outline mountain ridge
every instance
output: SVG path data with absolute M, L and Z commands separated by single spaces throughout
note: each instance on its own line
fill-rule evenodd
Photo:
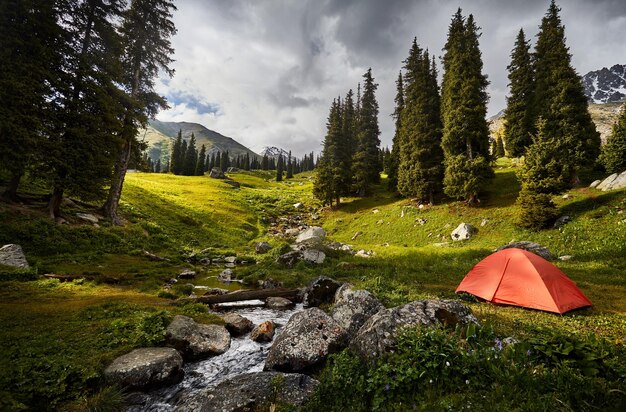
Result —
M 590 103 L 603 104 L 607 103 L 622 102 L 626 99 L 626 65 L 616 64 L 609 68 L 603 67 L 602 69 L 589 72 L 582 77 L 582 80 L 586 95 Z

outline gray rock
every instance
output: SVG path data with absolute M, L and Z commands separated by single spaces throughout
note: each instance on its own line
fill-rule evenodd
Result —
M 255 252 L 258 254 L 264 254 L 268 252 L 268 251 L 272 249 L 272 245 L 270 243 L 266 242 L 259 242 L 255 244 Z
M 554 228 L 558 228 L 563 226 L 571 221 L 571 220 L 570 216 L 566 215 L 563 215 L 556 220 L 553 226 Z
M 473 226 L 466 223 L 460 223 L 454 230 L 451 234 L 451 238 L 455 241 L 466 240 L 470 239 L 477 230 Z
M 319 250 L 313 249 L 305 249 L 302 253 L 302 259 L 305 261 L 316 264 L 322 264 L 324 261 L 326 256 L 325 253 Z
M 423 218 L 418 218 L 414 221 L 421 225 L 423 225 L 427 223 L 427 220 Z
M 250 339 L 251 339 L 257 342 L 269 342 L 273 339 L 275 332 L 275 327 L 274 323 L 270 320 L 263 322 L 254 328 L 250 334 Z
M 210 389 L 201 395 L 202 400 L 197 410 L 203 412 L 239 412 L 265 410 L 261 408 L 277 402 L 298 406 L 302 406 L 314 392 L 319 382 L 311 377 L 301 374 L 288 374 L 271 372 L 260 372 L 238 375 L 219 384 L 214 388 Z
M 288 228 L 290 229 L 286 229 L 284 233 L 285 233 L 286 236 L 295 237 L 299 235 L 301 231 L 297 228 Z
M 301 209 L 303 206 L 304 205 L 300 202 L 296 203 L 292 206 L 296 209 Z
M 547 260 L 553 260 L 554 257 L 548 248 L 536 243 L 528 241 L 520 241 L 518 242 L 512 242 L 507 245 L 497 248 L 496 251 L 498 251 L 509 248 L 516 248 L 525 250 L 536 254 L 542 257 Z
M 319 306 L 323 304 L 331 304 L 334 300 L 335 292 L 343 284 L 325 276 L 320 276 L 314 280 L 306 287 L 303 302 L 305 307 Z
M 619 174 L 617 173 L 612 174 L 601 182 L 596 188 L 596 189 L 604 191 L 623 189 L 626 188 L 626 171 Z
M 566 194 L 562 196 L 562 199 L 567 200 L 569 200 L 573 198 L 573 196 L 569 194 Z
M 217 168 L 214 167 L 210 172 L 209 175 L 209 177 L 217 179 L 225 179 L 226 177 L 222 171 L 221 169 Z
M 326 234 L 323 228 L 315 226 L 312 226 L 307 229 L 299 234 L 296 239 L 296 243 L 301 243 L 307 241 L 317 241 L 322 242 L 325 238 Z
M 265 363 L 265 370 L 275 370 L 287 372 L 300 371 L 316 364 L 325 359 L 327 355 L 341 350 L 348 344 L 348 333 L 334 320 L 324 312 L 317 308 L 310 308 L 292 316 L 272 345 Z
M 229 257 L 225 257 L 224 260 L 227 263 L 235 263 L 237 258 L 235 257 L 237 256 L 227 256 Z
M 227 313 L 223 318 L 225 325 L 226 329 L 234 336 L 239 336 L 247 333 L 251 331 L 254 326 L 252 322 L 248 319 L 236 313 Z
M 597 187 L 602 181 L 600 180 L 596 180 L 594 181 L 590 184 L 589 188 L 597 188 Z
M 482 227 L 486 226 L 489 222 L 489 219 L 485 219 L 487 218 L 483 219 L 482 220 L 480 226 Z
M 354 337 L 358 331 L 369 318 L 384 308 L 384 307 L 372 294 L 365 290 L 354 290 L 349 286 L 343 285 L 337 291 L 335 295 L 335 304 L 331 312 L 331 317 L 341 326 L 347 331 L 350 338 Z
M 181 279 L 192 279 L 196 277 L 196 273 L 197 272 L 188 270 L 189 271 L 184 271 L 179 274 L 178 275 L 177 277 Z
M 265 306 L 268 308 L 281 310 L 290 308 L 294 307 L 295 304 L 290 300 L 282 297 L 268 297 L 265 301 Z
M 0 264 L 7 266 L 19 268 L 30 268 L 23 251 L 20 245 L 14 244 L 8 244 L 0 247 Z
M 209 288 L 205 291 L 204 296 L 208 296 L 223 295 L 228 293 L 230 292 L 226 289 L 220 288 Z
M 574 257 L 571 255 L 562 255 L 564 256 L 559 256 L 558 259 L 562 261 L 568 261 L 572 259 Z
M 363 249 L 361 249 L 355 253 L 355 257 L 356 256 L 364 258 L 369 258 L 373 256 L 375 252 L 371 251 L 367 251 Z
M 224 270 L 218 275 L 218 280 L 222 282 L 232 282 L 236 277 L 233 270 L 229 268 Z
M 185 359 L 193 360 L 200 359 L 220 354 L 226 352 L 230 346 L 230 335 L 226 328 L 220 325 L 212 325 L 196 323 L 192 318 L 180 315 L 176 315 L 166 330 L 166 341 L 167 345 L 173 347 L 179 351 Z
M 298 250 L 296 250 L 284 254 L 279 256 L 277 259 L 277 263 L 280 265 L 285 266 L 291 268 L 302 258 L 302 252 Z
M 145 390 L 161 386 L 170 385 L 179 382 L 183 376 L 183 360 L 181 356 L 175 349 L 169 348 L 156 347 L 154 348 L 144 348 L 136 349 L 129 353 L 116 358 L 104 371 L 105 378 L 109 383 L 118 385 L 123 388 Z
M 79 219 L 84 220 L 88 222 L 93 224 L 97 224 L 99 221 L 98 217 L 92 214 L 82 213 L 76 213 L 76 215 Z
M 381 310 L 366 321 L 350 344 L 350 348 L 365 359 L 374 360 L 383 354 L 395 349 L 401 328 L 409 326 L 441 324 L 453 328 L 458 324 L 479 323 L 468 307 L 457 301 L 447 300 L 422 300 L 413 302 L 394 308 Z
M 259 280 L 258 283 L 259 287 L 263 289 L 270 289 L 283 287 L 283 283 L 279 281 L 277 281 L 271 278 L 270 278 L 263 280 Z

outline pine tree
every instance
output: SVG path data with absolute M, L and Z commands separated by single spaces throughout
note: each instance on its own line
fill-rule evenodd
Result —
M 355 151 L 357 130 L 357 121 L 355 105 L 353 98 L 353 92 L 351 88 L 340 106 L 341 128 L 341 137 L 338 143 L 339 147 L 339 165 L 341 177 L 338 183 L 338 189 L 342 195 L 346 195 L 350 194 L 352 183 L 352 164 Z
M 421 50 L 414 39 L 409 56 L 405 62 L 404 91 L 405 95 L 403 109 L 400 115 L 401 126 L 399 140 L 398 191 L 404 196 L 414 196 L 433 203 L 434 194 L 441 189 L 443 153 L 441 147 L 441 131 L 440 102 L 436 69 L 431 64 L 429 53 Z
M 161 173 L 162 171 L 161 160 L 162 159 L 158 158 L 155 167 L 155 172 L 157 173 Z
M 268 154 L 264 154 L 263 159 L 262 157 L 261 168 L 263 170 L 269 170 L 269 159 L 267 155 Z
M 352 173 L 353 171 L 353 183 L 355 191 L 359 196 L 364 196 L 369 193 L 371 185 L 380 181 L 380 168 L 378 155 L 380 142 L 379 136 L 380 134 L 378 123 L 378 105 L 375 94 L 378 85 L 374 81 L 370 68 L 363 76 L 364 79 L 363 94 L 360 100 L 360 106 L 358 111 L 357 130 L 357 148 L 354 155 Z
M 503 140 L 502 136 L 498 133 L 496 136 L 494 143 L 493 156 L 496 159 L 500 158 L 505 156 L 505 149 Z
M 173 174 L 178 175 L 182 172 L 182 165 L 181 160 L 184 156 L 182 153 L 183 148 L 182 131 L 183 130 L 179 130 L 175 141 L 173 145 L 170 160 L 170 170 Z
M 444 192 L 451 197 L 464 198 L 469 205 L 478 203 L 478 194 L 493 175 L 493 171 L 490 164 L 489 147 L 489 131 L 486 119 L 486 106 L 488 98 L 486 91 L 488 83 L 486 76 L 482 72 L 483 65 L 478 40 L 479 30 L 471 13 L 465 22 L 459 8 L 449 27 L 448 39 L 444 48 L 445 52 L 443 59 L 444 71 L 442 87 L 442 104 L 443 132 L 442 145 L 445 161 Z
M 230 157 L 228 151 L 226 151 L 221 153 L 220 163 L 220 167 L 222 171 L 222 172 L 226 172 L 227 170 L 230 166 Z
M 191 176 L 195 175 L 196 166 L 198 154 L 197 155 L 196 141 L 194 133 L 192 132 L 185 154 L 183 165 L 183 170 L 182 174 L 186 176 Z
M 188 143 L 187 141 L 183 139 L 182 142 L 179 160 L 178 160 L 180 167 L 178 175 L 185 175 L 187 168 L 186 162 L 187 158 L 188 147 Z
M 324 205 L 332 206 L 334 200 L 338 206 L 340 201 L 342 176 L 342 160 L 340 155 L 342 134 L 342 124 L 340 112 L 340 105 L 337 100 L 333 100 L 330 111 L 327 123 L 327 132 L 323 144 L 323 150 L 317 167 L 313 191 L 315 197 L 322 201 Z
M 202 144 L 200 151 L 197 158 L 197 162 L 195 168 L 195 175 L 197 176 L 201 176 L 204 174 L 205 170 L 206 148 L 204 144 Z
M 588 105 L 581 79 L 571 64 L 571 56 L 565 42 L 564 27 L 560 19 L 558 6 L 552 1 L 545 16 L 543 17 L 537 39 L 534 56 L 534 62 L 536 83 L 535 94 L 535 108 L 539 117 L 545 121 L 543 133 L 558 146 L 552 147 L 552 153 L 559 157 L 559 161 L 566 163 L 571 174 L 570 184 L 577 182 L 577 172 L 582 166 L 594 164 L 600 152 L 600 138 L 588 110 Z
M 392 115 L 395 121 L 395 131 L 392 143 L 392 149 L 389 158 L 387 167 L 388 181 L 388 189 L 393 192 L 397 192 L 398 188 L 398 169 L 400 161 L 400 146 L 401 114 L 404 107 L 404 90 L 402 73 L 400 71 L 396 84 L 395 109 Z
M 117 210 L 127 169 L 133 146 L 137 144 L 137 136 L 140 127 L 145 127 L 149 118 L 154 117 L 159 110 L 168 107 L 164 98 L 154 91 L 155 81 L 161 71 L 171 77 L 174 72 L 169 66 L 173 61 L 171 57 L 174 51 L 169 40 L 176 32 L 171 13 L 176 9 L 173 0 L 131 0 L 129 9 L 124 12 L 121 29 L 123 52 L 121 61 L 123 69 L 122 84 L 127 91 L 130 104 L 124 115 L 120 146 L 107 200 L 103 206 L 104 214 L 117 224 L 122 224 L 117 215 Z
M 511 62 L 507 68 L 509 72 L 508 77 L 510 90 L 510 94 L 507 98 L 507 105 L 504 115 L 504 138 L 508 155 L 512 157 L 519 157 L 524 155 L 527 148 L 532 142 L 532 136 L 536 134 L 535 123 L 536 118 L 534 108 L 535 78 L 529 43 L 525 37 L 524 31 L 520 29 L 514 48 L 511 54 Z
M 291 151 L 289 151 L 288 158 L 287 166 L 286 171 L 286 178 L 289 179 L 293 178 L 293 173 L 294 167 L 292 159 Z
M 613 126 L 611 135 L 609 136 L 605 145 L 603 146 L 600 160 L 609 173 L 620 173 L 626 170 L 626 103 L 622 106 L 621 113 L 616 124 Z
M 276 174 L 276 181 L 279 182 L 283 180 L 284 164 L 284 160 L 282 154 L 279 154 L 277 163 Z

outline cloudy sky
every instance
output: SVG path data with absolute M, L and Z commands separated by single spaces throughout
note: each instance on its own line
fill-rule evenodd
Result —
M 441 57 L 451 16 L 461 6 L 464 16 L 472 13 L 482 28 L 481 46 L 485 72 L 489 78 L 489 115 L 495 114 L 504 107 L 507 90 L 506 68 L 516 35 L 521 27 L 534 42 L 541 18 L 547 9 L 550 0 L 178 0 L 174 19 L 179 32 L 174 38 L 176 75 L 171 79 L 162 79 L 157 90 L 166 96 L 172 108 L 159 114 L 158 120 L 196 122 L 235 139 L 258 152 L 265 146 L 279 146 L 300 155 L 313 150 L 319 152 L 325 131 L 325 122 L 332 99 L 355 87 L 369 66 L 379 86 L 377 96 L 380 104 L 381 145 L 390 145 L 393 134 L 392 110 L 396 79 L 414 36 L 420 46 Z M 626 64 L 626 0 L 559 0 L 574 67 L 582 74 L 618 63 Z

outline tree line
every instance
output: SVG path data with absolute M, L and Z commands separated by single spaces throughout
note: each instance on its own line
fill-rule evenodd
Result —
M 485 74 L 479 44 L 480 30 L 472 14 L 464 17 L 460 8 L 452 17 L 442 58 L 443 74 L 440 88 L 435 58 L 414 39 L 397 79 L 394 114 L 395 131 L 391 150 L 382 151 L 384 171 L 388 174 L 388 188 L 402 196 L 432 203 L 438 194 L 460 199 L 471 205 L 480 203 L 479 195 L 494 176 L 493 161 L 504 155 L 524 158 L 518 177 L 523 185 L 517 201 L 522 210 L 520 221 L 524 226 L 535 228 L 547 227 L 556 217 L 557 209 L 550 198 L 577 183 L 580 169 L 597 164 L 600 153 L 600 137 L 591 118 L 581 79 L 571 64 L 571 56 L 565 42 L 564 27 L 560 19 L 558 6 L 552 1 L 540 24 L 534 53 L 522 29 L 518 34 L 508 67 L 510 92 L 505 110 L 503 134 L 491 142 L 486 116 L 488 96 L 486 90 L 489 83 Z M 358 126 L 346 129 L 346 122 L 356 124 L 362 120 L 361 106 L 356 104 L 352 118 L 350 92 L 343 100 L 335 99 L 330 109 L 323 153 L 318 170 L 315 195 L 327 204 L 338 204 L 342 195 L 367 193 L 355 187 L 359 156 L 346 147 L 364 148 L 359 139 L 364 136 Z M 600 157 L 609 172 L 626 168 L 625 117 L 624 111 Z M 378 172 L 382 163 L 370 157 L 365 169 Z M 358 180 L 373 183 L 376 177 Z
M 173 50 L 169 41 L 176 32 L 171 15 L 176 8 L 171 0 L 9 0 L 0 3 L 0 165 L 12 175 L 3 197 L 15 200 L 22 176 L 28 171 L 46 185 L 50 191 L 48 209 L 52 218 L 59 217 L 62 197 L 73 194 L 87 200 L 104 200 L 103 211 L 113 222 L 118 223 L 117 209 L 125 175 L 132 158 L 142 156 L 136 133 L 160 110 L 167 107 L 166 101 L 153 90 L 160 70 L 170 76 Z

